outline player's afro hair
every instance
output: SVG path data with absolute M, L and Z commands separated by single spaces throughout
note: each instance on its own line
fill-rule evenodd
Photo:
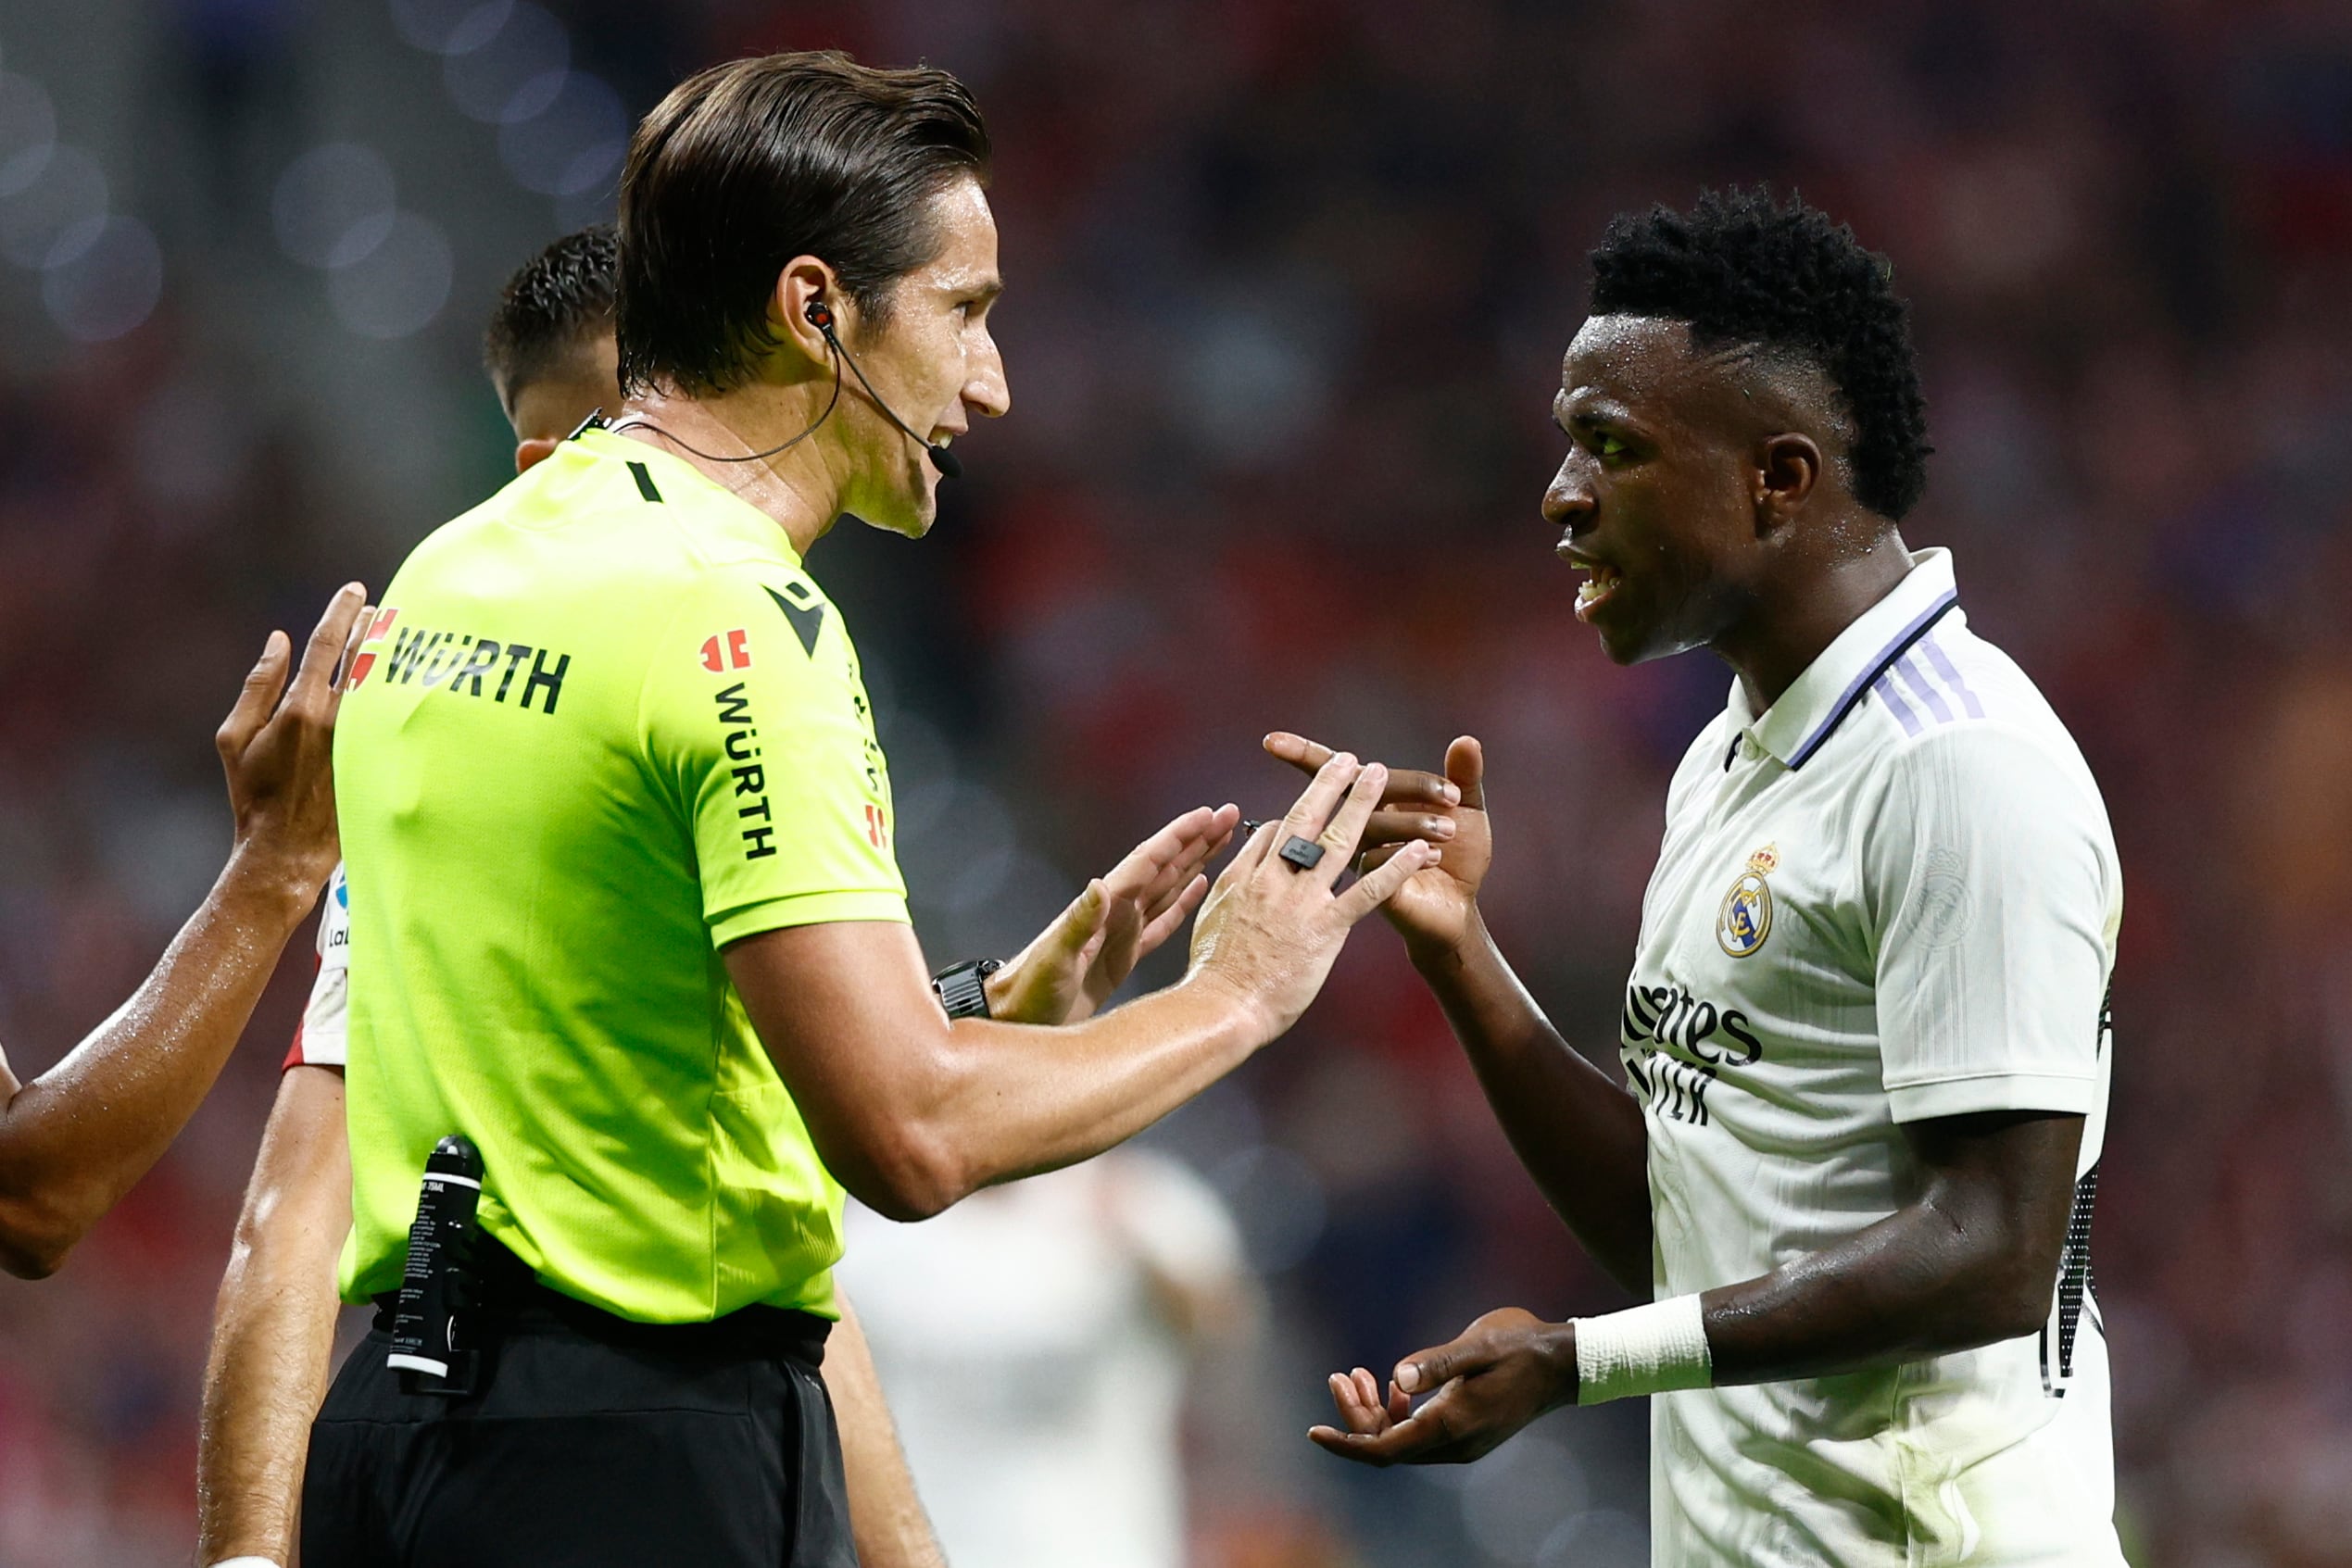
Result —
M 519 269 L 508 281 L 484 338 L 484 363 L 509 412 L 516 395 L 524 385 L 548 373 L 583 341 L 613 329 L 618 240 L 612 225 L 601 223 L 560 238 Z
M 1892 263 L 1863 246 L 1849 229 L 1794 197 L 1783 207 L 1762 186 L 1703 194 L 1688 214 L 1664 207 L 1616 216 L 1591 255 L 1591 313 L 1660 317 L 1688 322 L 1695 344 L 1709 348 L 1742 343 L 1798 355 L 1818 367 L 1844 397 L 1855 424 L 1851 474 L 1855 499 L 1880 516 L 1899 521 L 1919 498 L 1925 485 L 1926 420 L 1905 304 L 1892 290 Z

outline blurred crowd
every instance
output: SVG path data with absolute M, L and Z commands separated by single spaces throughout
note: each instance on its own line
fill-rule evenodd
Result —
M 811 562 L 858 631 L 891 759 L 917 926 L 935 962 L 1008 950 L 1144 831 L 1192 803 L 1278 807 L 1292 788 L 1256 742 L 1276 726 L 1424 767 L 1459 733 L 1485 740 L 1500 848 L 1488 916 L 1527 981 L 1581 1049 L 1607 1059 L 1668 770 L 1729 684 L 1705 655 L 1616 671 L 1577 622 L 1536 502 L 1561 452 L 1547 404 L 1581 306 L 1584 253 L 1611 212 L 1737 181 L 1796 187 L 1891 257 L 1914 310 L 1936 454 L 1910 543 L 1951 545 L 1970 621 L 2041 682 L 2102 781 L 2126 868 L 2113 1108 L 2094 1237 L 2096 1300 L 2113 1346 L 2123 1524 L 2141 1568 L 2315 1568 L 2352 1528 L 2352 13 L 2322 0 L 1989 0 L 1914 6 L 1503 0 L 893 0 L 625 6 L 606 0 L 24 0 L 0 15 L 0 1042 L 22 1077 L 49 1064 L 130 991 L 216 869 L 227 826 L 208 739 L 270 625 L 301 626 L 345 577 L 382 583 L 409 541 L 503 480 L 505 426 L 472 357 L 497 281 L 541 243 L 610 207 L 612 132 L 697 65 L 752 49 L 840 45 L 876 64 L 930 60 L 973 82 L 994 132 L 1012 416 L 958 446 L 971 470 L 920 546 L 845 527 Z M 1194 1366 L 1189 1527 L 1201 1568 L 1567 1567 L 1646 1562 L 1642 1411 L 1565 1411 L 1466 1472 L 1358 1474 L 1307 1447 L 1326 1371 L 1434 1344 L 1495 1304 L 1566 1316 L 1619 1300 L 1534 1195 L 1390 934 L 1367 927 L 1300 1029 L 1151 1137 L 1224 1196 L 1270 1305 L 1260 1336 Z M 231 1223 L 310 965 L 297 946 L 218 1094 L 171 1155 L 51 1283 L 0 1283 L 0 1565 L 170 1565 L 191 1549 L 196 1384 Z

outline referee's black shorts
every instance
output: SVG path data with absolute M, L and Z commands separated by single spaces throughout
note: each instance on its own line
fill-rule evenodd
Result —
M 384 1361 L 388 1341 L 384 1317 L 342 1368 L 313 1426 L 301 1502 L 302 1561 L 336 1568 L 855 1568 L 839 1441 L 829 1397 L 820 1374 L 824 1321 L 764 1308 L 707 1324 L 664 1327 L 633 1324 L 544 1291 L 510 1311 L 484 1391 L 470 1399 L 404 1394 Z

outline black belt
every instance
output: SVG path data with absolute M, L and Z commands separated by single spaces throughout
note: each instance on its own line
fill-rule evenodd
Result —
M 644 1323 L 622 1317 L 547 1286 L 511 1251 L 484 1234 L 477 1234 L 473 1261 L 483 1299 L 480 1310 L 504 1332 L 559 1325 L 594 1341 L 667 1355 L 714 1359 L 787 1358 L 814 1370 L 821 1367 L 832 1322 L 805 1311 L 761 1304 L 750 1305 L 713 1320 L 678 1323 Z M 374 1297 L 376 1331 L 390 1333 L 398 1292 L 386 1292 Z

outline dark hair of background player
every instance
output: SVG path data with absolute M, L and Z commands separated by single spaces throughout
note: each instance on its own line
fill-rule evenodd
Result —
M 835 51 L 744 58 L 707 69 L 679 85 L 637 128 L 621 180 L 621 263 L 617 312 L 620 379 L 625 392 L 658 386 L 695 395 L 721 394 L 747 382 L 773 339 L 766 316 L 778 275 L 795 256 L 811 255 L 830 266 L 869 325 L 887 320 L 891 284 L 937 255 L 927 203 L 960 172 L 987 178 L 990 144 L 976 104 L 960 81 L 938 69 L 883 69 L 865 67 Z
M 1615 218 L 1591 257 L 1591 313 L 1647 316 L 1687 321 L 1699 349 L 1750 343 L 1768 352 L 1795 354 L 1820 369 L 1843 395 L 1855 428 L 1850 455 L 1852 493 L 1862 507 L 1897 521 L 1916 504 L 1925 486 L 1926 420 L 1905 303 L 1892 290 L 1892 263 L 1863 247 L 1850 229 L 1793 197 L 1785 207 L 1758 187 L 1703 193 L 1688 214 L 1660 207 Z
M 516 394 L 524 386 L 555 371 L 565 358 L 589 340 L 612 330 L 618 247 L 614 227 L 599 224 L 560 238 L 530 260 L 509 280 L 483 339 L 484 364 L 509 417 Z

